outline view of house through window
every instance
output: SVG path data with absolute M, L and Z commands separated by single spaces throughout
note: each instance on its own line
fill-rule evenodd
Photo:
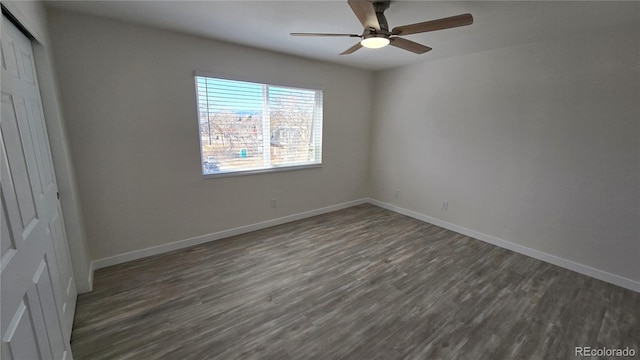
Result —
M 196 75 L 196 82 L 203 175 L 239 172 L 321 164 L 322 144 L 322 90 L 294 88 L 208 77 Z

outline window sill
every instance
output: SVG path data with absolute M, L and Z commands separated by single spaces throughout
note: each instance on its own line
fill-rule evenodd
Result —
M 276 167 L 261 169 L 251 170 L 237 171 L 223 172 L 212 174 L 202 174 L 203 179 L 210 179 L 226 177 L 230 177 L 252 175 L 270 173 L 289 171 L 310 169 L 317 168 L 321 168 L 323 164 L 311 164 L 307 165 L 300 165 L 288 166 Z

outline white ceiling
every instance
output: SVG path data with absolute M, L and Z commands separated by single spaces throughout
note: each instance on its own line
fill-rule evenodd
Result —
M 316 37 L 310 38 L 290 37 L 289 32 L 315 32 L 362 33 L 362 27 L 345 0 L 309 1 L 263 1 L 46 1 L 49 7 L 78 12 L 152 26 L 226 41 L 289 54 L 372 70 L 379 70 L 398 66 L 548 39 L 580 33 L 588 33 L 619 25 L 640 24 L 640 2 L 546 1 L 499 1 L 495 2 L 475 1 L 417 1 L 395 0 L 385 12 L 390 28 L 398 26 L 470 12 L 474 17 L 474 24 L 463 27 L 407 36 L 411 40 L 419 42 L 433 48 L 429 53 L 418 55 L 390 46 L 378 50 L 362 49 L 350 55 L 337 55 L 355 43 L 359 39 Z

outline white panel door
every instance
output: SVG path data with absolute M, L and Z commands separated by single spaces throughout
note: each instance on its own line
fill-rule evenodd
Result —
M 3 359 L 71 359 L 70 338 L 77 294 L 72 272 L 46 129 L 30 40 L 3 15 L 1 31 L 1 68 L 2 72 L 0 134 L 0 235 L 0 333 Z

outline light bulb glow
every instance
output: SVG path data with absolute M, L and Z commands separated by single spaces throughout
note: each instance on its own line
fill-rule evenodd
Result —
M 389 38 L 383 37 L 369 37 L 364 39 L 360 42 L 363 47 L 374 49 L 381 48 L 389 44 L 390 42 Z

